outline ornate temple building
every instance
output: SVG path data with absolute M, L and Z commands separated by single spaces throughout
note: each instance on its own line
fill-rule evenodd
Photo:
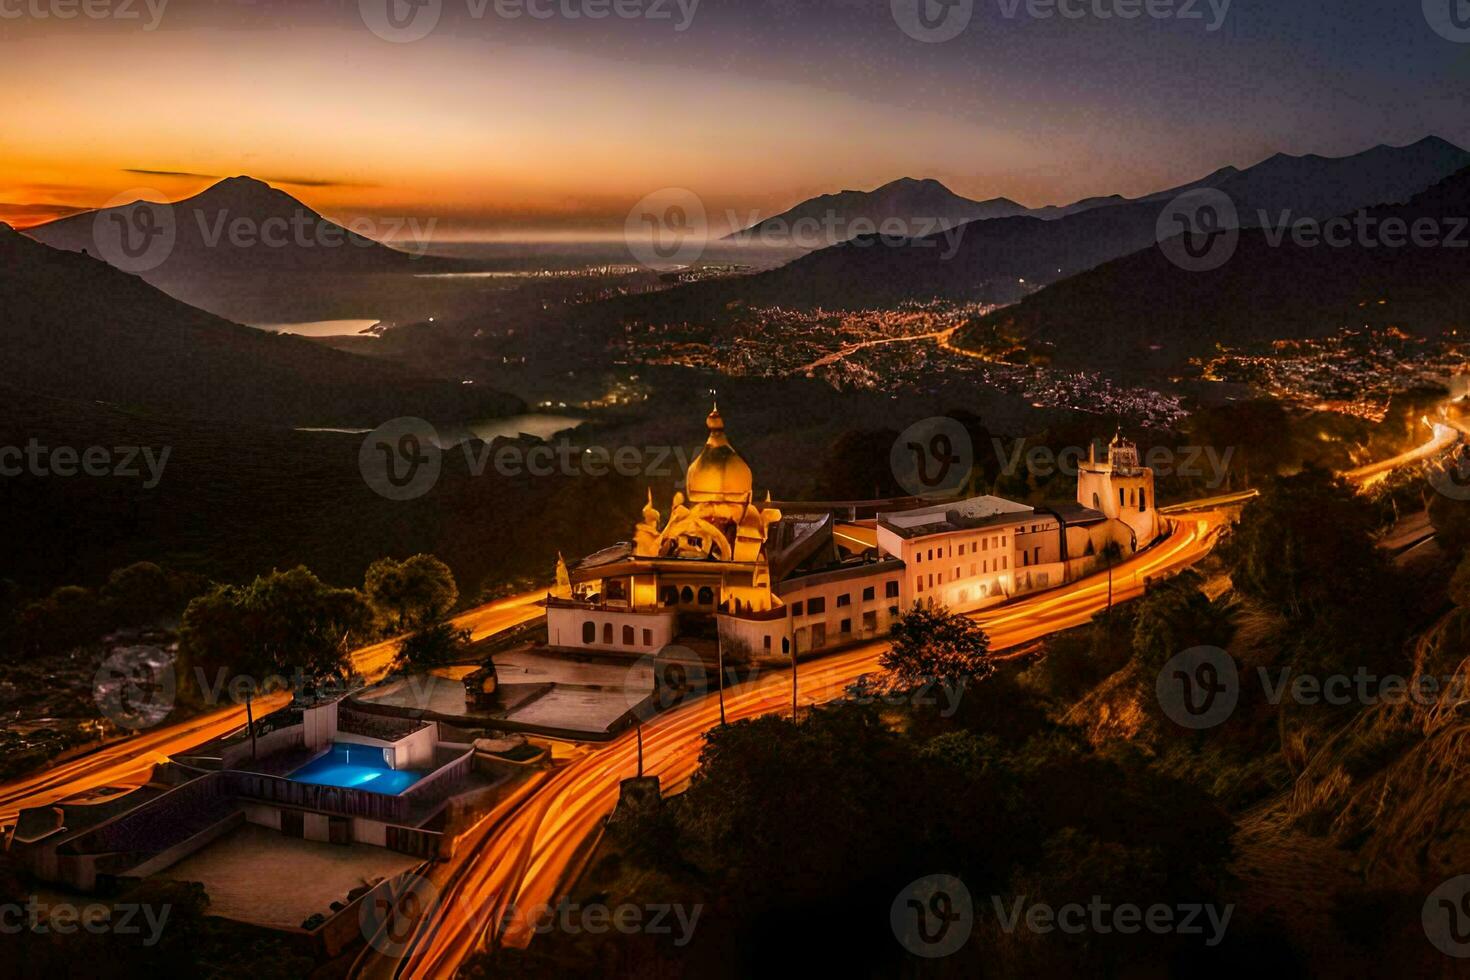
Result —
M 1164 529 L 1154 505 L 1152 471 L 1140 466 L 1134 446 L 1116 436 L 1101 462 L 1094 452 L 1080 470 L 1076 504 L 1042 508 L 990 496 L 883 511 L 864 521 L 813 505 L 787 504 L 784 511 L 757 494 L 751 469 L 731 445 L 717 407 L 708 415 L 706 444 L 687 469 L 684 491 L 674 493 L 666 520 L 650 495 L 631 539 L 557 569 L 557 586 L 547 599 L 548 644 L 554 648 L 634 654 L 655 653 L 673 642 L 697 648 L 718 643 L 728 658 L 778 658 L 881 636 L 902 612 L 916 602 L 938 602 L 955 611 L 969 611 L 1005 601 L 1012 596 L 1058 585 L 1094 570 L 1100 550 L 1113 540 L 1127 555 L 1152 543 Z

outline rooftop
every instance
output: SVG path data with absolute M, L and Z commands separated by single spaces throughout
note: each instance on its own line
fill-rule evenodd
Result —
M 955 502 L 896 512 L 879 513 L 878 524 L 906 539 L 960 530 L 966 530 L 1014 521 L 1034 512 L 1034 507 L 992 495 L 982 495 Z

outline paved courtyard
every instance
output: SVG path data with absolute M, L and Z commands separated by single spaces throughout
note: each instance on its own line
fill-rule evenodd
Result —
M 416 867 L 422 860 L 389 850 L 362 844 L 340 845 L 291 838 L 269 829 L 247 823 L 156 876 L 163 879 L 202 882 L 210 898 L 209 913 L 245 922 L 274 927 L 298 927 L 315 912 L 330 915 L 333 900 L 346 903 L 348 892 L 360 885 Z

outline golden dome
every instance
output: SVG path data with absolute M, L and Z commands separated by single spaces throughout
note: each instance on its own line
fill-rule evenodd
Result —
M 690 500 L 738 501 L 752 493 L 753 480 L 750 468 L 729 443 L 725 435 L 723 421 L 716 406 L 707 417 L 708 437 L 704 448 L 690 464 L 686 474 L 686 485 Z

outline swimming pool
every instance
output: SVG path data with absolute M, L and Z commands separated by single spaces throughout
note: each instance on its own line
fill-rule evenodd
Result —
M 426 773 L 412 770 L 394 770 L 385 765 L 383 748 L 356 744 L 334 743 L 329 751 L 288 776 L 292 781 L 357 789 L 388 795 L 398 795 L 421 779 Z

